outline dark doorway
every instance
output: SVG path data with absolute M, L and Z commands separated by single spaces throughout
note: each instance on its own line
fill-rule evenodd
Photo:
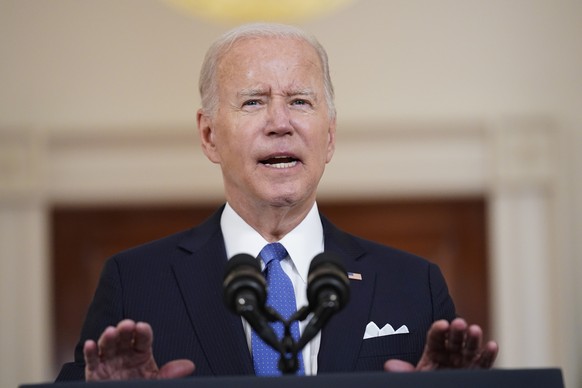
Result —
M 487 337 L 489 323 L 488 314 L 486 210 L 483 198 L 467 199 L 396 201 L 392 200 L 367 202 L 357 201 L 329 202 L 320 201 L 320 210 L 333 222 L 345 230 L 360 236 L 415 253 L 439 264 L 446 278 L 459 314 L 472 322 L 481 324 Z M 122 250 L 190 227 L 202 221 L 216 210 L 218 203 L 209 205 L 121 207 L 55 207 L 52 212 L 52 240 L 56 367 L 72 359 L 74 347 L 78 339 L 83 318 L 96 286 L 102 265 L 107 258 Z

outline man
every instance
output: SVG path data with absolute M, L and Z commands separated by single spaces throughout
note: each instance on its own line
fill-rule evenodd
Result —
M 248 324 L 227 310 L 222 301 L 222 277 L 227 260 L 238 253 L 248 253 L 265 261 L 262 248 L 269 243 L 281 243 L 285 252 L 281 266 L 293 285 L 297 306 L 306 305 L 306 279 L 310 260 L 323 250 L 336 253 L 348 271 L 359 274 L 351 282 L 351 301 L 300 353 L 305 374 L 386 369 L 390 371 L 425 370 L 456 367 L 469 368 L 490 368 L 497 354 L 497 346 L 493 341 L 483 345 L 481 329 L 455 317 L 454 307 L 441 274 L 436 266 L 412 255 L 349 235 L 339 230 L 318 213 L 316 201 L 317 187 L 326 165 L 331 161 L 335 146 L 336 118 L 326 53 L 316 40 L 289 26 L 258 24 L 244 26 L 227 33 L 210 48 L 203 65 L 200 81 L 202 108 L 198 111 L 197 120 L 203 151 L 211 162 L 220 164 L 227 204 L 200 226 L 115 256 L 106 263 L 76 350 L 75 362 L 64 366 L 57 380 L 83 379 L 90 380 L 181 377 L 189 375 L 257 374 L 254 334 Z M 369 331 L 389 324 L 399 331 L 392 336 L 364 335 Z

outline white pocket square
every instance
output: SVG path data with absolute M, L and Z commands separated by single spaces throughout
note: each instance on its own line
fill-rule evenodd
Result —
M 396 330 L 389 324 L 387 324 L 381 329 L 372 321 L 367 324 L 364 335 L 363 339 L 373 338 L 378 337 L 390 335 L 401 334 L 405 334 L 410 333 L 406 325 L 402 325 L 401 327 Z

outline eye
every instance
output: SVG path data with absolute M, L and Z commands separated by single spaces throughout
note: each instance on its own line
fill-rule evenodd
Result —
M 257 106 L 261 104 L 261 101 L 257 99 L 252 99 L 243 102 L 243 106 Z
M 305 99 L 296 99 L 292 101 L 292 105 L 305 106 L 303 105 L 309 106 L 312 104 L 307 100 Z

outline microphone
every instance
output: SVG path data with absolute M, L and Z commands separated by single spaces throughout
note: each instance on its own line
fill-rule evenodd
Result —
M 310 310 L 314 312 L 311 319 L 304 329 L 303 334 L 297 345 L 299 349 L 303 348 L 323 327 L 327 322 L 331 316 L 339 311 L 346 305 L 349 300 L 349 281 L 345 270 L 340 260 L 336 255 L 329 252 L 323 252 L 314 257 L 311 263 L 308 276 L 307 295 Z
M 238 315 L 242 316 L 265 342 L 277 350 L 281 350 L 281 344 L 272 328 L 268 323 L 267 314 L 265 306 L 266 300 L 266 281 L 261 271 L 259 261 L 248 254 L 237 254 L 230 259 L 227 263 L 223 283 L 223 287 L 224 301 L 228 308 Z

